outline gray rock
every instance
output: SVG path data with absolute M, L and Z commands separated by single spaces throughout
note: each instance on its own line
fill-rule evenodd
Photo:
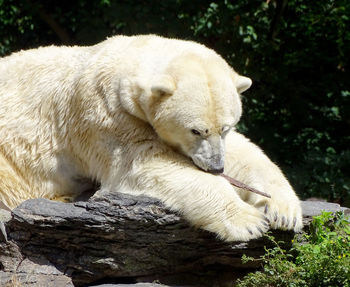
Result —
M 338 211 L 345 211 L 350 209 L 343 207 L 342 208 L 339 204 L 317 201 L 303 201 L 301 203 L 303 211 L 303 216 L 306 217 L 310 217 L 318 215 L 323 211 L 335 212 Z
M 103 193 L 86 202 L 64 203 L 40 199 L 28 200 L 12 211 L 12 219 L 4 223 L 7 231 L 8 242 L 0 243 L 0 261 L 3 267 L 0 273 L 0 282 L 9 282 L 13 276 L 24 286 L 74 286 L 95 286 L 106 286 L 97 282 L 152 282 L 156 279 L 165 284 L 180 286 L 214 286 L 234 279 L 245 270 L 257 267 L 257 263 L 241 264 L 241 255 L 259 256 L 270 243 L 265 237 L 245 243 L 226 243 L 216 239 L 214 234 L 201 230 L 195 229 L 179 216 L 165 208 L 160 201 L 147 197 L 136 197 L 119 193 Z M 307 202 L 303 204 L 305 225 L 309 224 L 312 215 L 319 214 L 322 209 L 333 211 L 342 209 L 339 205 L 323 203 Z M 293 232 L 273 231 L 278 240 L 289 242 L 293 236 Z M 127 285 L 115 284 L 109 286 L 155 286 L 156 285 Z
M 168 287 L 165 285 L 154 283 L 137 283 L 135 284 L 109 284 L 95 285 L 90 286 L 92 287 Z

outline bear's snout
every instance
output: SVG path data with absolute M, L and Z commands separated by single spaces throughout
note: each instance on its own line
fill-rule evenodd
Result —
M 215 174 L 223 173 L 224 169 L 224 159 L 222 155 L 220 154 L 216 154 L 210 158 L 208 172 Z
M 222 173 L 224 169 L 224 160 L 225 156 L 223 139 L 218 136 L 213 136 L 207 139 L 201 139 L 193 153 L 189 155 L 192 159 L 196 166 L 205 171 L 214 174 Z

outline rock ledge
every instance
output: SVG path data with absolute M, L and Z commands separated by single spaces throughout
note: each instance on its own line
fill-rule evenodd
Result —
M 216 239 L 214 235 L 208 232 L 192 228 L 181 217 L 165 208 L 160 201 L 147 197 L 136 197 L 119 193 L 107 193 L 97 197 L 92 197 L 88 202 L 63 203 L 40 199 L 28 200 L 9 213 L 4 210 L 0 212 L 1 225 L 6 228 L 7 238 L 0 239 L 0 282 L 4 285 L 13 286 L 17 283 L 23 286 L 132 286 L 125 283 L 150 282 L 157 280 L 165 284 L 180 286 L 190 285 L 205 286 L 220 286 L 249 270 L 258 267 L 253 263 L 242 265 L 241 255 L 259 256 L 269 244 L 264 237 L 245 243 L 238 242 L 229 244 Z M 303 202 L 304 222 L 307 228 L 313 215 L 320 214 L 322 210 L 330 211 L 347 210 L 336 204 L 321 202 Z M 292 232 L 272 231 L 278 239 L 289 242 L 293 236 Z M 154 283 L 134 285 L 137 286 L 162 286 Z

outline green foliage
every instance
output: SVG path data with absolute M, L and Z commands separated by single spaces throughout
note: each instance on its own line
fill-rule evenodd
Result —
M 115 34 L 125 34 L 156 33 L 164 36 L 191 39 L 201 42 L 216 50 L 238 71 L 253 78 L 253 87 L 243 95 L 244 113 L 238 129 L 261 146 L 282 168 L 301 197 L 317 196 L 350 206 L 350 123 L 349 119 L 350 109 L 350 28 L 350 0 L 338 0 L 311 1 L 303 0 L 243 0 L 237 1 L 221 0 L 211 1 L 195 0 L 191 1 L 179 0 L 162 1 L 156 0 L 105 0 L 97 1 L 79 0 L 75 1 L 61 0 L 40 1 L 36 0 L 0 0 L 0 56 L 17 50 L 52 44 L 93 44 Z
M 350 220 L 342 212 L 338 212 L 334 217 L 331 212 L 324 212 L 322 215 L 314 217 L 310 230 L 310 234 L 298 239 L 293 240 L 293 247 L 290 253 L 282 249 L 279 243 L 275 241 L 273 237 L 269 236 L 275 247 L 270 249 L 266 249 L 266 253 L 259 259 L 263 264 L 263 271 L 248 274 L 245 278 L 237 281 L 237 287 L 270 286 L 293 287 L 302 287 L 306 286 L 315 287 L 333 287 L 341 286 L 345 287 L 350 286 Z M 245 256 L 241 259 L 245 262 L 257 259 L 254 259 Z

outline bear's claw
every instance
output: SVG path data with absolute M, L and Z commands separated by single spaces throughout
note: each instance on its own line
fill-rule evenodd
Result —
M 294 206 L 283 202 L 268 202 L 269 206 L 264 208 L 264 214 L 271 219 L 271 227 L 274 229 L 279 229 L 299 231 L 302 229 L 302 221 L 301 208 L 297 204 L 295 208 Z
M 268 205 L 265 205 L 264 212 L 264 214 L 267 214 L 268 210 Z

